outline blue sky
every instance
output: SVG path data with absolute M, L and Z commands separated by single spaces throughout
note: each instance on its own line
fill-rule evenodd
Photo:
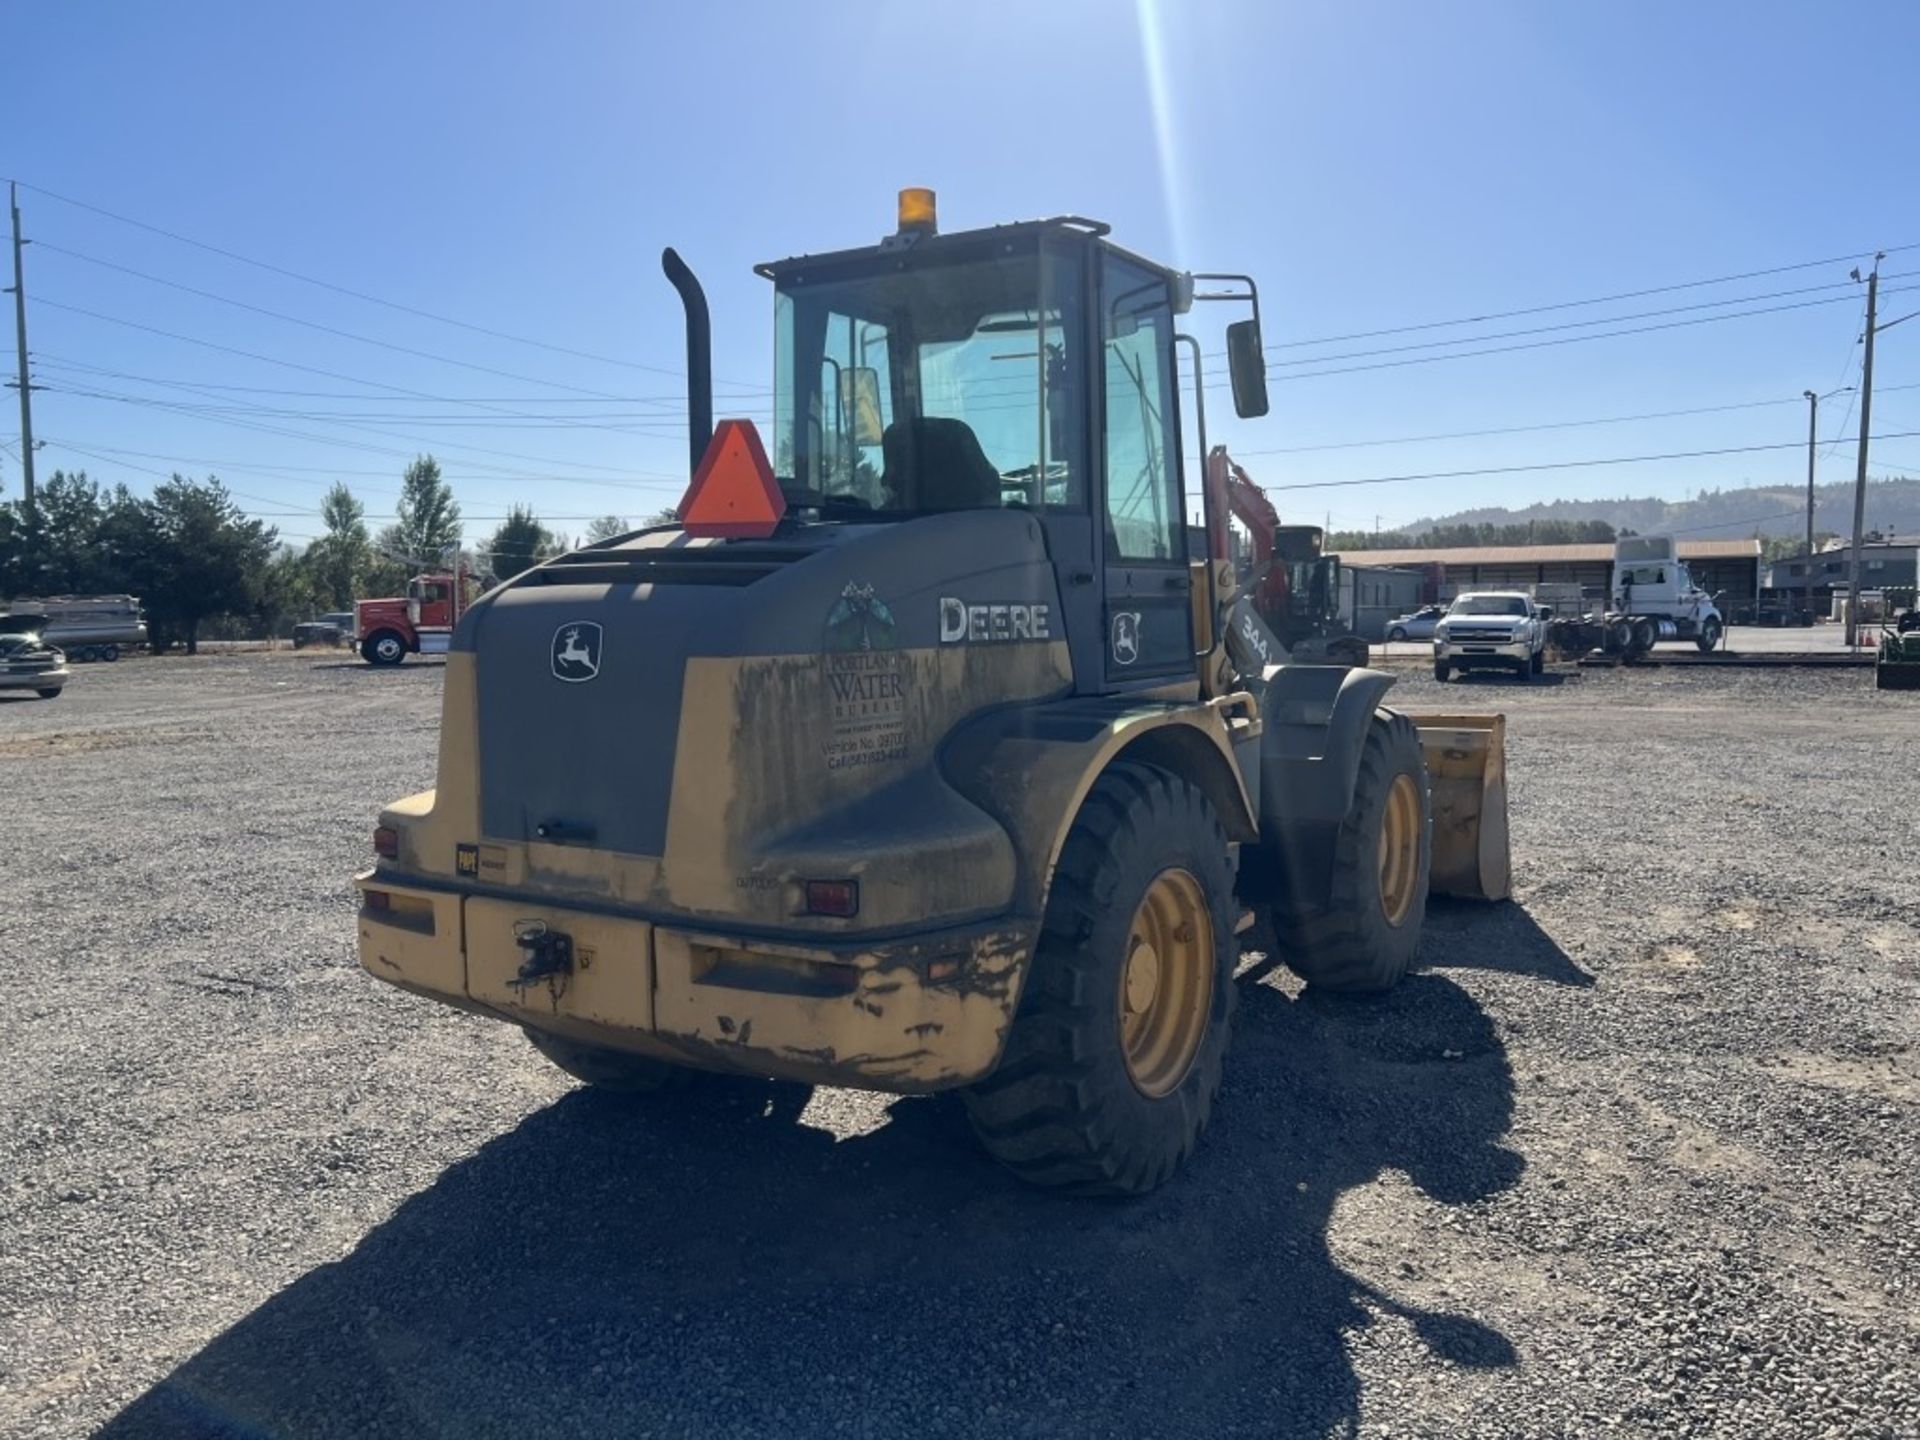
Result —
M 1281 489 L 1382 476 L 1800 442 L 1804 392 L 1856 379 L 1860 301 L 1843 258 L 1920 242 L 1913 106 L 1902 65 L 1920 50 L 1920 6 L 1877 2 L 1840 14 L 1770 3 L 1188 3 L 1075 0 L 669 6 L 605 3 L 16 4 L 0 26 L 12 87 L 0 174 L 270 265 L 555 349 L 458 328 L 229 259 L 25 189 L 40 472 L 67 466 L 144 490 L 162 472 L 214 473 L 290 537 L 310 536 L 324 484 L 346 478 L 378 517 L 413 451 L 440 456 L 477 538 L 516 500 L 575 532 L 594 513 L 641 514 L 674 501 L 683 485 L 679 311 L 656 257 L 673 243 L 703 276 L 713 306 L 721 415 L 764 410 L 772 303 L 754 261 L 872 241 L 891 227 L 897 187 L 935 186 L 947 230 L 1066 211 L 1106 218 L 1128 247 L 1194 268 L 1250 270 L 1260 278 L 1275 362 L 1274 413 L 1262 423 L 1213 422 L 1291 518 L 1370 527 L 1484 503 L 1697 490 L 1805 478 L 1801 449 L 1443 481 Z M 1785 305 L 1804 308 L 1610 339 L 1333 375 L 1302 374 L 1591 332 L 1473 338 L 1619 316 L 1596 331 Z M 1920 431 L 1920 322 L 1882 338 L 1875 433 Z M 1355 341 L 1302 343 L 1828 260 L 1834 263 L 1603 305 Z M 1730 406 L 1713 414 L 1392 445 L 1409 437 Z M 1888 316 L 1920 307 L 1920 247 L 1888 256 L 1885 287 Z M 5 494 L 18 495 L 17 436 L 10 408 L 0 424 Z M 1920 458 L 1920 439 L 1887 439 L 1875 471 Z M 1846 444 L 1823 452 L 1822 479 L 1851 477 Z M 1850 396 L 1824 405 L 1822 435 L 1839 438 Z M 1445 348 L 1327 359 L 1438 340 Z M 1652 310 L 1770 297 L 1637 320 Z

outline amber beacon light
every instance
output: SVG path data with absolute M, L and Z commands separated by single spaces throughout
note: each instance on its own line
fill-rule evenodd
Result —
M 922 187 L 910 187 L 898 191 L 898 227 L 901 232 L 917 231 L 929 234 L 937 233 L 936 197 L 933 189 Z

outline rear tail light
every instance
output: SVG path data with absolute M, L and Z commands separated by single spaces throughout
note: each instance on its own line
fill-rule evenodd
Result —
M 806 913 L 839 917 L 852 917 L 857 915 L 859 907 L 859 888 L 857 879 L 838 880 L 808 880 L 804 888 Z
M 381 826 L 373 832 L 373 847 L 377 856 L 389 860 L 397 859 L 399 854 L 399 833 L 391 827 Z

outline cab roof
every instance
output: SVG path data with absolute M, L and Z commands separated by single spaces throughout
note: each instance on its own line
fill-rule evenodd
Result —
M 805 254 L 755 265 L 755 273 L 776 282 L 806 273 L 852 267 L 888 257 L 934 259 L 949 255 L 956 256 L 994 242 L 1016 242 L 1051 234 L 1065 234 L 1101 241 L 1112 232 L 1107 223 L 1075 215 L 1061 215 L 970 230 L 931 234 L 907 232 L 884 237 L 877 244 L 814 254 Z M 1107 242 L 1105 246 L 1174 281 L 1181 272 Z

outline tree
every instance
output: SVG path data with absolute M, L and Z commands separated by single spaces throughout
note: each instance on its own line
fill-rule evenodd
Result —
M 586 543 L 596 543 L 613 539 L 628 532 L 633 528 L 623 516 L 607 515 L 594 520 L 589 525 L 586 532 Z
M 492 553 L 482 557 L 497 580 L 504 581 L 523 572 L 552 551 L 555 537 L 538 520 L 529 507 L 513 505 L 508 516 L 492 534 L 485 549 Z
M 460 510 L 432 455 L 422 455 L 406 469 L 397 510 L 397 523 L 381 533 L 381 545 L 396 562 L 412 568 L 437 568 L 445 562 L 446 551 L 458 546 L 461 536 Z
M 156 487 L 150 500 L 137 500 L 121 486 L 113 496 L 101 527 L 118 573 L 124 574 L 142 599 L 148 618 L 150 640 L 156 653 L 183 639 L 188 654 L 196 654 L 200 624 L 213 615 L 255 613 L 266 581 L 265 572 L 276 547 L 277 531 L 241 513 L 217 478 L 198 483 L 178 476 Z
M 70 474 L 57 469 L 36 496 L 38 583 L 47 593 L 86 593 L 110 587 L 110 577 L 104 573 L 97 536 L 103 515 L 100 490 L 82 471 Z
M 672 507 L 667 507 L 654 512 L 645 518 L 642 525 L 649 527 L 678 524 L 678 510 Z
M 309 546 L 303 560 L 312 578 L 312 595 L 319 608 L 337 610 L 349 609 L 374 571 L 372 545 L 364 521 L 364 508 L 344 483 L 336 483 L 323 498 L 321 516 L 327 532 Z
M 321 610 L 334 608 L 323 575 L 313 559 L 313 552 L 322 542 L 317 540 L 304 554 L 287 545 L 280 546 L 261 570 L 254 599 L 254 618 L 268 637 L 287 634 L 292 624 Z

